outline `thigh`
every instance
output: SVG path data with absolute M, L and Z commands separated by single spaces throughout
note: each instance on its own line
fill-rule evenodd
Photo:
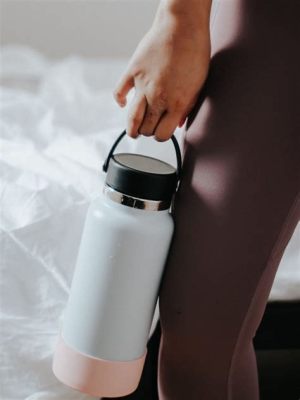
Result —
M 241 339 L 250 343 L 261 320 L 280 258 L 299 218 L 299 188 L 300 176 L 299 153 L 299 87 L 296 79 L 300 65 L 296 45 L 299 34 L 298 20 L 300 3 L 292 0 L 283 10 L 283 1 L 220 1 L 212 33 L 213 53 L 209 77 L 188 122 L 184 143 L 184 174 L 175 203 L 175 231 L 160 292 L 161 350 L 159 363 L 161 399 L 180 398 L 179 394 L 188 393 L 188 383 L 193 386 L 196 376 L 204 394 L 208 385 L 218 385 L 225 396 L 235 354 Z M 178 396 L 167 397 L 171 385 L 176 388 Z

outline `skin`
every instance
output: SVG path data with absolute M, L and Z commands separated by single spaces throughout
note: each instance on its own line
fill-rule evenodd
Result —
M 211 5 L 211 0 L 161 0 L 151 27 L 140 41 L 133 54 L 125 71 L 114 88 L 113 97 L 121 108 L 127 105 L 127 94 L 134 87 L 135 93 L 129 106 L 127 116 L 127 135 L 136 139 L 139 135 L 152 136 L 158 141 L 166 141 L 171 137 L 177 126 L 181 127 L 194 105 L 208 73 L 211 47 L 209 29 L 209 20 Z

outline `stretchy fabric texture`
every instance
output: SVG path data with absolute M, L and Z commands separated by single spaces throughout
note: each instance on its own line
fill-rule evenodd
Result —
M 299 220 L 300 210 L 300 115 L 299 111 L 300 99 L 299 76 L 300 0 L 220 0 L 211 30 L 212 56 L 208 79 L 188 120 L 184 134 L 184 160 L 181 187 L 175 198 L 175 231 L 161 287 L 159 300 L 161 332 L 157 376 L 159 400 L 259 400 L 259 389 L 256 359 L 252 341 L 263 315 L 274 278 L 284 250 Z

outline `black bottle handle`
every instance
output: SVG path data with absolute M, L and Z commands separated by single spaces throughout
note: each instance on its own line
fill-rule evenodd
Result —
M 182 161 L 180 148 L 177 140 L 175 136 L 173 135 L 172 134 L 171 139 L 174 145 L 176 154 L 177 162 L 177 178 L 178 182 L 180 181 L 182 172 Z M 115 149 L 121 140 L 126 134 L 126 128 L 119 136 L 114 143 L 102 167 L 103 172 L 107 172 L 108 167 L 110 159 L 112 156 Z M 177 191 L 179 186 L 177 183 Z

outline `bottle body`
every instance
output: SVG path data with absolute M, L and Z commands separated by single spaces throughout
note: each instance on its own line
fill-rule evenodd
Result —
M 146 348 L 158 294 L 159 287 L 174 229 L 173 217 L 168 210 L 152 211 L 125 206 L 100 195 L 91 204 L 88 210 L 83 232 L 69 298 L 64 315 L 61 333 L 61 339 L 67 347 L 82 355 L 92 358 L 92 361 L 98 360 L 111 368 L 117 367 L 110 375 L 112 388 L 107 387 L 109 379 L 90 390 L 87 386 L 94 386 L 83 381 L 91 379 L 84 373 L 85 378 L 79 377 L 80 384 L 73 383 L 69 385 L 96 396 L 122 396 L 136 389 L 141 374 L 146 353 Z M 130 375 L 130 368 L 135 370 L 126 386 L 118 385 L 118 374 L 124 375 L 125 364 Z M 54 371 L 60 380 L 59 359 L 54 366 Z M 108 375 L 102 366 L 98 372 L 104 376 Z M 97 376 L 98 382 L 101 382 L 101 377 Z M 68 368 L 64 360 L 64 368 Z M 89 365 L 89 375 L 92 372 Z M 120 365 L 124 370 L 119 370 Z

